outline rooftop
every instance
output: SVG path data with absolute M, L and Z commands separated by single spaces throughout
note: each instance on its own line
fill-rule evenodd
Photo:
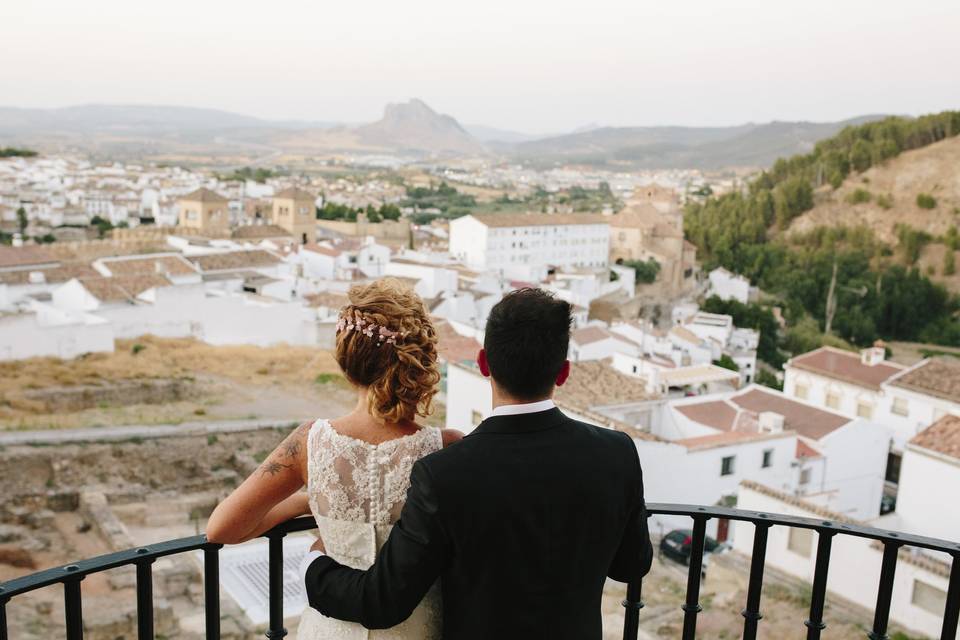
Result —
M 235 239 L 265 238 L 284 237 L 292 236 L 289 231 L 279 226 L 271 224 L 254 225 L 242 225 L 233 230 L 231 237 Z
M 101 302 L 131 302 L 140 294 L 154 287 L 172 286 L 172 283 L 165 277 L 158 274 L 141 274 L 128 276 L 112 277 L 82 278 L 80 282 L 88 292 Z
M 597 326 L 588 326 L 573 331 L 571 335 L 571 340 L 579 345 L 584 345 L 602 341 L 609 338 L 617 339 L 623 342 L 630 342 L 627 338 L 613 333 L 603 327 Z
M 910 440 L 909 444 L 932 451 L 960 460 L 960 416 L 947 415 L 942 417 Z
M 820 349 L 792 358 L 787 365 L 833 378 L 841 381 L 872 389 L 879 390 L 881 383 L 903 370 L 903 366 L 890 362 L 883 362 L 872 365 L 868 365 L 863 363 L 859 354 L 830 347 L 821 347 Z
M 482 346 L 475 338 L 461 335 L 445 320 L 433 318 L 434 327 L 437 333 L 438 341 L 437 347 L 440 357 L 449 362 L 473 362 Z
M 925 360 L 888 381 L 891 386 L 897 387 L 936 397 L 953 402 L 960 403 L 960 359 L 947 356 L 942 356 Z
M 15 285 L 30 284 L 30 274 L 36 272 L 43 273 L 44 283 L 64 283 L 74 278 L 97 277 L 101 275 L 87 262 L 79 261 L 75 262 L 66 262 L 54 267 L 31 269 L 22 269 L 14 271 L 6 271 L 0 272 L 0 284 Z
M 563 403 L 575 409 L 588 409 L 592 407 L 640 402 L 655 399 L 646 390 L 646 386 L 643 380 L 617 371 L 601 360 L 571 363 L 571 373 L 566 383 L 556 389 L 555 396 L 558 403 Z
M 849 423 L 851 419 L 789 398 L 782 393 L 753 386 L 724 400 L 711 400 L 675 405 L 675 409 L 688 418 L 703 425 L 723 431 L 733 431 L 738 430 L 757 431 L 756 418 L 762 412 L 772 412 L 784 416 L 784 427 L 812 440 L 818 440 Z
M 531 213 L 521 214 L 495 213 L 493 214 L 472 214 L 473 217 L 488 227 L 521 227 L 544 226 L 575 225 L 594 225 L 601 224 L 608 225 L 609 219 L 596 214 L 545 214 Z
M 190 259 L 201 271 L 233 270 L 246 268 L 267 267 L 277 264 L 282 261 L 277 255 L 264 250 L 258 249 L 254 250 L 245 250 L 211 254 L 191 257 Z
M 103 258 L 97 261 L 114 276 L 138 275 L 143 274 L 187 275 L 196 274 L 196 268 L 179 254 L 168 254 L 164 255 L 140 255 L 131 257 Z
M 53 265 L 59 262 L 57 258 L 49 251 L 43 247 L 32 245 L 27 245 L 19 247 L 0 246 L 0 269 L 9 269 L 13 270 L 38 265 Z
M 218 193 L 206 188 L 200 188 L 181 197 L 178 199 L 182 201 L 208 203 L 226 203 L 230 201 Z
M 329 309 L 339 309 L 345 306 L 350 302 L 347 294 L 334 291 L 325 291 L 317 293 L 304 295 L 304 299 L 308 301 L 308 306 L 313 307 L 325 307 Z
M 308 191 L 301 189 L 298 187 L 289 187 L 278 192 L 272 197 L 276 199 L 308 200 L 312 202 L 316 199 L 316 195 Z

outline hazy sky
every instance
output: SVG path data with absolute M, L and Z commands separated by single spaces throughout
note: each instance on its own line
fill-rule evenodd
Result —
M 416 97 L 462 121 L 538 133 L 567 130 L 593 122 L 611 125 L 718 125 L 777 119 L 834 120 L 873 112 L 914 114 L 960 107 L 960 0 L 668 0 L 508 1 L 404 0 L 261 0 L 255 2 L 196 0 L 6 0 L 0 3 L 0 106 L 51 107 L 87 103 L 155 103 L 220 108 L 268 118 L 356 121 L 376 120 L 385 103 Z

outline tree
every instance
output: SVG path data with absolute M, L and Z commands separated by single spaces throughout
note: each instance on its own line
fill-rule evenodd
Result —
M 950 276 L 955 274 L 956 270 L 954 251 L 948 247 L 944 255 L 943 266 L 943 276 Z
M 21 235 L 24 233 L 28 225 L 28 218 L 25 210 L 22 206 L 17 209 L 16 213 L 19 231 Z
M 637 282 L 649 284 L 655 281 L 660 270 L 660 264 L 654 258 L 650 258 L 646 261 L 625 261 L 624 266 L 634 268 Z
M 853 169 L 859 172 L 863 172 L 871 166 L 873 158 L 873 149 L 871 143 L 863 139 L 858 139 L 853 145 L 850 152 L 850 163 Z
M 384 220 L 398 220 L 401 216 L 401 210 L 396 204 L 385 204 L 381 206 L 379 213 Z
M 729 354 L 722 354 L 719 360 L 713 361 L 713 364 L 726 369 L 733 371 L 739 371 L 739 367 Z

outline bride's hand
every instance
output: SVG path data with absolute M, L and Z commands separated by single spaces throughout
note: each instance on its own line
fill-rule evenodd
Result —
M 311 547 L 309 551 L 319 551 L 325 554 L 325 547 L 322 538 L 318 537 Z

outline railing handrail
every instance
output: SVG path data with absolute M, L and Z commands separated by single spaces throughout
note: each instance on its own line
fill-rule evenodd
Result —
M 759 607 L 768 529 L 773 525 L 816 530 L 819 534 L 810 616 L 806 622 L 809 638 L 818 638 L 825 625 L 822 618 L 832 538 L 838 534 L 875 540 L 885 545 L 873 629 L 868 637 L 878 639 L 886 638 L 886 629 L 898 549 L 905 545 L 949 554 L 952 559 L 942 637 L 952 639 L 956 632 L 960 593 L 960 543 L 846 522 L 745 510 L 725 507 L 662 503 L 647 503 L 648 516 L 661 515 L 690 517 L 694 520 L 686 600 L 684 606 L 684 639 L 695 638 L 697 614 L 702 610 L 699 604 L 700 566 L 703 554 L 706 522 L 714 518 L 753 523 L 755 527 L 747 605 L 742 614 L 745 619 L 744 638 L 755 638 L 760 613 Z M 53 584 L 64 583 L 68 639 L 82 637 L 79 583 L 85 576 L 124 566 L 137 566 L 138 626 L 140 638 L 153 637 L 152 592 L 150 566 L 158 558 L 196 550 L 204 550 L 207 638 L 219 638 L 219 575 L 218 550 L 224 545 L 208 542 L 205 535 L 197 535 L 115 552 L 44 570 L 0 584 L 0 640 L 7 639 L 5 605 L 13 597 Z M 260 535 L 270 540 L 270 598 L 271 622 L 268 637 L 282 637 L 287 633 L 282 627 L 282 538 L 288 534 L 317 528 L 312 515 L 287 521 Z M 640 608 L 644 607 L 641 598 L 641 580 L 628 584 L 624 636 L 635 640 Z

